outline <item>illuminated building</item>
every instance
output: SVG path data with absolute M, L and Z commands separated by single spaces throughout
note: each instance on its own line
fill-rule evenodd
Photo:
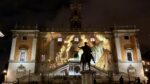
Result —
M 122 26 L 118 27 L 114 25 L 114 30 L 108 31 L 98 31 L 93 29 L 95 28 L 90 28 L 94 30 L 92 31 L 91 31 L 81 26 L 81 18 L 80 14 L 81 6 L 78 2 L 74 2 L 76 3 L 71 4 L 70 28 L 63 28 L 65 29 L 60 28 L 58 32 L 56 28 L 56 30 L 50 31 L 41 31 L 37 29 L 39 28 L 31 29 L 18 29 L 12 30 L 13 34 L 13 36 L 10 57 L 8 70 L 6 78 L 8 82 L 13 82 L 19 80 L 29 81 L 30 80 L 37 80 L 45 76 L 48 78 L 50 76 L 76 76 L 74 75 L 80 76 L 80 58 L 83 51 L 77 47 L 79 47 L 84 46 L 84 42 L 87 42 L 90 47 L 91 47 L 92 51 L 92 53 L 96 62 L 95 64 L 91 63 L 93 67 L 91 68 L 96 71 L 96 76 L 100 76 L 107 77 L 107 72 L 112 72 L 113 74 L 117 74 L 118 79 L 121 75 L 127 76 L 125 75 L 127 75 L 131 77 L 131 78 L 135 77 L 139 77 L 142 79 L 140 80 L 145 80 L 140 50 L 136 35 L 139 30 L 132 27 L 134 29 L 127 29 L 126 27 Z M 121 29 L 124 28 L 126 29 Z

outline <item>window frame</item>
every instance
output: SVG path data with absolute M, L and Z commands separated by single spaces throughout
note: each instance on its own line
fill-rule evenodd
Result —
M 27 60 L 27 49 L 22 48 L 24 49 L 19 49 L 19 57 L 18 61 L 21 62 L 26 62 Z M 24 53 L 24 56 L 22 61 L 21 54 Z
M 129 48 L 130 49 L 126 49 L 126 61 L 131 62 L 135 61 L 134 60 L 133 55 L 133 50 Z M 129 60 L 128 55 L 128 53 L 131 53 L 131 60 Z
M 21 39 L 23 41 L 27 41 L 28 37 L 26 36 L 22 36 Z M 27 39 L 24 39 L 25 38 Z
M 80 41 L 79 37 L 74 37 L 74 42 L 79 42 Z
M 124 38 L 124 40 L 130 40 L 130 36 L 129 35 L 125 35 Z
M 57 40 L 57 42 L 63 42 L 63 38 L 62 37 L 58 37 Z

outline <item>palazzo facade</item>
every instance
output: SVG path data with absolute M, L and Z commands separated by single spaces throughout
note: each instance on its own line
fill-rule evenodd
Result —
M 118 28 L 114 27 L 114 29 L 109 31 L 102 31 L 94 30 L 94 28 L 91 28 L 91 30 L 86 30 L 86 28 L 82 27 L 81 20 L 81 6 L 80 1 L 76 0 L 75 2 L 71 4 L 70 9 L 71 9 L 70 24 L 70 28 L 59 28 L 60 31 L 53 29 L 53 31 L 41 31 L 37 29 L 39 28 L 31 29 L 23 28 L 25 29 L 16 29 L 12 30 L 13 35 L 12 39 L 12 43 L 10 56 L 7 76 L 6 77 L 6 81 L 9 82 L 13 82 L 21 79 L 25 79 L 24 77 L 28 78 L 26 81 L 28 81 L 30 77 L 29 77 L 30 75 L 37 80 L 40 79 L 41 74 L 43 76 L 49 75 L 47 76 L 80 76 L 81 67 L 80 63 L 80 59 L 83 52 L 79 47 L 84 46 L 84 42 L 87 42 L 89 46 L 90 46 L 92 50 L 92 54 L 95 60 L 95 63 L 91 62 L 92 67 L 93 68 L 91 69 L 96 71 L 96 75 L 98 76 L 103 74 L 106 75 L 110 72 L 113 74 L 118 74 L 122 75 L 124 74 L 129 75 L 132 77 L 139 77 L 143 80 L 146 80 L 145 79 L 142 62 L 141 54 L 138 41 L 137 38 L 137 33 L 139 30 L 134 28 L 134 27 L 129 28 L 129 29 L 125 27 Z

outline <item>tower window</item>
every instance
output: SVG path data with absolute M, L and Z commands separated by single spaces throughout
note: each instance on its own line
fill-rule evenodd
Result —
M 129 40 L 129 36 L 124 36 L 125 41 L 126 40 Z
M 27 36 L 23 36 L 22 39 L 24 41 L 28 40 L 27 39 Z
M 19 62 L 25 62 L 26 60 L 27 54 L 27 50 L 26 49 L 23 49 L 19 50 Z
M 78 15 L 78 11 L 76 10 L 74 10 L 74 15 Z
M 78 26 L 78 21 L 74 21 L 74 27 L 77 28 Z

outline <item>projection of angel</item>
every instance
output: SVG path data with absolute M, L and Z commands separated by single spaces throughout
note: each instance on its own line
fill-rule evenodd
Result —
M 94 32 L 82 32 L 78 33 L 74 32 L 68 33 L 50 32 L 49 32 L 45 35 L 46 41 L 44 44 L 46 46 L 50 46 L 49 48 L 49 52 L 48 59 L 50 63 L 49 64 L 50 68 L 53 69 L 58 67 L 66 63 L 70 60 L 75 61 L 80 61 L 81 56 L 83 52 L 82 50 L 77 47 L 79 47 L 84 46 L 84 42 L 87 42 L 90 47 L 91 47 L 93 56 L 95 60 L 96 63 L 92 63 L 92 64 L 101 69 L 107 70 L 108 65 L 112 64 L 111 63 L 111 56 L 110 39 L 106 38 L 105 34 L 104 33 Z M 53 50 L 52 48 L 53 45 Z

